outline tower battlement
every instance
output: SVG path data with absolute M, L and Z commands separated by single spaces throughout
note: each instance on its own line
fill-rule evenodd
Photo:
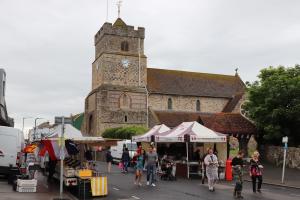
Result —
M 114 35 L 124 37 L 140 38 L 143 39 L 145 38 L 145 28 L 141 27 L 137 27 L 137 29 L 136 30 L 134 26 L 127 25 L 124 23 L 122 19 L 118 18 L 114 24 L 110 23 L 104 23 L 100 30 L 97 32 L 94 38 L 95 45 L 99 42 L 104 35 Z

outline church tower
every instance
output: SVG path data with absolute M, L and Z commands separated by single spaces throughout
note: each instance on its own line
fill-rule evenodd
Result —
M 145 29 L 140 27 L 136 30 L 131 26 L 126 25 L 124 21 L 120 18 L 118 18 L 113 25 L 110 23 L 105 23 L 95 36 L 95 60 L 92 68 L 92 90 L 102 84 L 107 84 L 127 86 L 144 86 L 146 82 L 146 57 L 144 54 L 144 43 Z
M 95 44 L 95 60 L 92 65 L 92 90 L 86 99 L 85 106 L 85 115 L 84 132 L 90 135 L 101 135 L 105 129 L 115 127 L 138 125 L 145 126 L 147 123 L 147 107 L 146 103 L 147 97 L 145 88 L 147 79 L 147 59 L 144 53 L 144 45 L 145 29 L 140 27 L 136 29 L 132 26 L 127 25 L 120 17 L 113 24 L 109 23 L 105 23 L 96 34 L 94 38 Z

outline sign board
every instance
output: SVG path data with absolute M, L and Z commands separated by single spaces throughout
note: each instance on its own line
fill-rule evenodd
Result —
M 72 119 L 69 117 L 64 117 L 64 124 L 72 124 Z M 61 124 L 62 122 L 62 117 L 55 117 L 55 124 Z
M 282 138 L 282 143 L 288 143 L 288 137 L 287 136 L 285 137 Z

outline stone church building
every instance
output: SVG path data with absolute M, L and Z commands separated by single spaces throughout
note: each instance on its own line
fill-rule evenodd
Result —
M 135 28 L 126 24 L 120 17 L 113 24 L 109 23 L 105 23 L 96 34 L 94 39 L 95 43 L 95 60 L 92 65 L 92 89 L 86 98 L 85 105 L 84 122 L 82 128 L 82 132 L 91 135 L 98 136 L 102 134 L 105 129 L 113 127 L 128 126 L 136 125 L 152 127 L 153 125 L 163 123 L 170 127 L 174 127 L 184 121 L 197 121 L 217 131 L 235 136 L 241 136 L 247 140 L 255 132 L 255 127 L 246 119 L 240 113 L 240 106 L 244 98 L 245 90 L 245 85 L 237 73 L 233 75 L 212 74 L 152 68 L 147 65 L 147 57 L 144 50 L 145 29 L 141 27 Z

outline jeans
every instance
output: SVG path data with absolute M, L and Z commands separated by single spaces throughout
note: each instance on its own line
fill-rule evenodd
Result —
M 147 182 L 150 181 L 150 177 L 151 179 L 151 180 L 150 184 L 154 183 L 156 180 L 155 174 L 156 172 L 156 166 L 154 165 L 147 165 Z
M 256 192 L 256 181 L 258 178 L 258 185 L 257 190 L 260 190 L 261 189 L 262 181 L 262 176 L 261 175 L 259 176 L 251 176 L 252 180 L 253 192 Z
M 128 166 L 129 162 L 128 161 L 124 161 L 123 164 L 123 169 L 126 173 L 128 170 Z

